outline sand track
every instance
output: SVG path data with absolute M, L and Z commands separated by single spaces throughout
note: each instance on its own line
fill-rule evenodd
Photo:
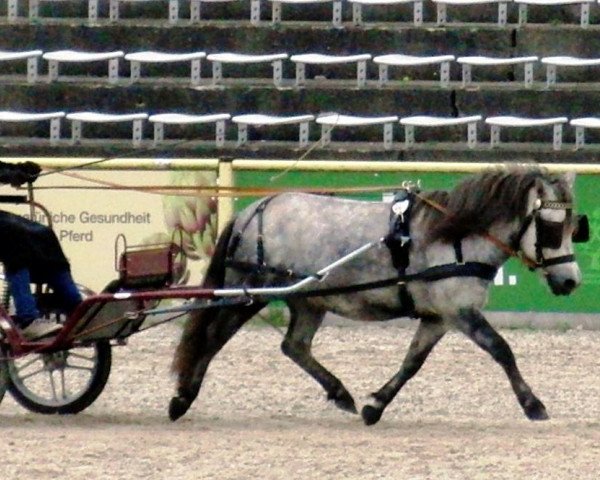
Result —
M 600 332 L 573 331 L 557 332 L 518 330 L 502 332 L 514 350 L 524 376 L 547 407 L 552 419 L 538 424 L 524 419 L 501 368 L 463 336 L 451 333 L 439 344 L 418 376 L 406 386 L 375 427 L 364 427 L 359 417 L 344 413 L 327 403 L 320 387 L 279 352 L 280 335 L 270 328 L 248 328 L 239 333 L 213 362 L 200 396 L 188 414 L 175 424 L 168 421 L 165 411 L 174 385 L 168 369 L 179 331 L 170 324 L 133 337 L 127 347 L 114 349 L 113 372 L 104 392 L 91 408 L 76 416 L 43 416 L 26 412 L 7 395 L 0 408 L 2 479 L 135 479 L 139 478 L 176 479 L 433 479 L 498 478 L 597 479 L 600 473 Z M 352 323 L 349 327 L 328 326 L 322 329 L 315 341 L 315 355 L 344 382 L 359 404 L 395 372 L 411 338 L 413 329 Z

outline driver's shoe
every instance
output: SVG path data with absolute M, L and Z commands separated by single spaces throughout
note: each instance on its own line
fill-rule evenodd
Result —
M 33 321 L 22 330 L 24 337 L 30 340 L 35 340 L 44 338 L 52 335 L 56 333 L 61 329 L 61 325 L 53 321 L 44 318 L 40 318 Z

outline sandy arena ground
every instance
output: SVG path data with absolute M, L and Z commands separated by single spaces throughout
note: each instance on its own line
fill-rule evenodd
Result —
M 324 393 L 317 384 L 279 352 L 280 334 L 272 328 L 249 327 L 240 332 L 213 362 L 202 391 L 189 413 L 175 424 L 169 421 L 165 411 L 174 386 L 168 369 L 180 330 L 174 325 L 166 325 L 133 337 L 127 347 L 113 349 L 113 372 L 104 393 L 88 410 L 76 416 L 44 416 L 26 412 L 7 395 L 0 407 L 1 454 L 0 478 L 13 480 L 98 479 L 287 479 L 598 479 L 600 475 L 600 332 L 508 330 L 502 332 L 513 348 L 526 379 L 546 405 L 552 420 L 539 423 L 528 422 L 519 408 L 502 369 L 464 337 L 450 333 L 435 350 L 418 376 L 409 383 L 376 426 L 366 428 L 359 417 L 342 412 L 326 402 Z M 359 404 L 395 372 L 411 338 L 412 328 L 351 323 L 348 327 L 325 326 L 315 340 L 315 355 L 343 380 Z

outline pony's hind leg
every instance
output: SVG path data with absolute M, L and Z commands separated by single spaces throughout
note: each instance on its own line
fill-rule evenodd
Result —
M 174 369 L 178 374 L 177 395 L 172 398 L 169 407 L 169 417 L 173 422 L 185 414 L 197 396 L 201 387 L 203 379 L 210 363 L 213 358 L 227 342 L 247 321 L 264 307 L 264 303 L 257 302 L 250 305 L 239 307 L 209 309 L 197 312 L 191 316 L 185 327 L 180 344 L 177 349 Z
M 371 395 L 372 403 L 364 406 L 361 412 L 362 419 L 366 425 L 373 425 L 379 421 L 387 405 L 393 400 L 405 383 L 413 377 L 419 370 L 434 347 L 447 331 L 447 326 L 437 317 L 423 317 L 411 342 L 410 346 L 399 371 L 381 388 L 375 393 Z
M 520 404 L 529 420 L 545 420 L 549 418 L 544 405 L 533 393 L 530 387 L 524 380 L 517 366 L 513 352 L 508 344 L 497 331 L 493 328 L 479 311 L 470 309 L 460 311 L 456 324 L 458 328 L 475 342 L 479 346 L 493 357 L 504 369 Z
M 354 400 L 341 381 L 330 372 L 313 357 L 311 349 L 313 339 L 323 320 L 326 311 L 312 308 L 304 302 L 288 302 L 291 314 L 290 325 L 281 346 L 283 353 L 291 359 L 318 382 L 327 392 L 327 399 L 333 401 L 338 408 L 353 413 L 357 413 L 356 406 Z

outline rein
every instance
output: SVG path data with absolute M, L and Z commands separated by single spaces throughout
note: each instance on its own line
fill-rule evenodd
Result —
M 527 268 L 532 269 L 539 268 L 540 264 L 522 254 L 510 245 L 488 232 L 481 232 L 479 235 L 493 244 L 508 255 L 518 258 Z M 425 203 L 446 216 L 450 215 L 447 209 L 437 202 L 417 193 L 414 194 Z

